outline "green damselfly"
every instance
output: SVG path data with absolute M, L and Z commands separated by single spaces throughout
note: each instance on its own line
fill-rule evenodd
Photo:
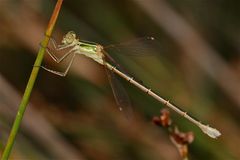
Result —
M 179 114 L 184 117 L 197 126 L 206 134 L 212 138 L 217 138 L 222 134 L 218 130 L 207 125 L 203 124 L 199 121 L 195 119 L 179 108 L 168 101 L 164 99 L 150 89 L 146 87 L 142 84 L 138 82 L 132 77 L 126 74 L 119 69 L 119 65 L 113 66 L 114 61 L 106 51 L 103 46 L 99 44 L 86 41 L 82 41 L 78 39 L 76 35 L 73 31 L 69 31 L 62 39 L 62 44 L 57 45 L 54 39 L 50 38 L 50 42 L 51 41 L 55 50 L 58 51 L 66 49 L 69 49 L 63 56 L 59 58 L 54 54 L 47 48 L 46 49 L 47 52 L 55 62 L 59 63 L 67 57 L 71 55 L 71 59 L 65 71 L 61 72 L 55 71 L 42 66 L 40 67 L 54 74 L 61 76 L 66 76 L 69 70 L 76 55 L 84 55 L 90 58 L 106 68 L 107 74 L 117 103 L 120 111 L 126 112 L 126 115 L 129 117 L 131 113 L 131 106 L 130 101 L 122 86 L 117 83 L 114 77 L 114 73 L 118 75 L 144 92 L 157 100 L 161 103 L 170 108 Z M 147 37 L 148 40 L 154 40 L 154 37 Z

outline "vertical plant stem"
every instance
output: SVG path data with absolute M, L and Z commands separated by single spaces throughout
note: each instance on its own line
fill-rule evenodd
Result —
M 2 155 L 1 160 L 6 160 L 8 159 L 10 154 L 18 132 L 20 125 L 30 97 L 33 87 L 39 71 L 39 67 L 33 67 L 31 74 L 24 93 L 23 97 L 19 106 L 19 108 L 13 125 L 6 145 Z M 56 4 L 55 8 L 53 12 L 46 31 L 45 36 L 45 37 L 41 43 L 42 48 L 41 46 L 40 48 L 37 57 L 35 61 L 34 66 L 40 66 L 44 56 L 46 46 L 47 47 L 49 40 L 49 38 L 51 35 L 57 19 L 63 0 L 58 0 Z

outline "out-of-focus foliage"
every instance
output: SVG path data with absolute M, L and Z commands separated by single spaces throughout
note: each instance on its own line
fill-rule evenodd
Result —
M 157 14 L 160 9 L 155 11 L 155 17 L 151 16 L 147 10 L 137 2 L 141 0 L 74 0 L 70 1 L 65 0 L 53 36 L 60 43 L 63 34 L 70 30 L 74 30 L 78 35 L 80 39 L 96 42 L 105 45 L 122 43 L 141 37 L 151 36 L 155 37 L 156 43 L 151 50 L 152 54 L 141 54 L 134 56 L 114 52 L 110 53 L 132 75 L 161 95 L 203 122 L 208 123 L 222 132 L 222 136 L 217 140 L 210 139 L 197 128 L 183 118 L 173 112 L 171 114 L 174 121 L 184 132 L 193 131 L 195 139 L 189 146 L 189 158 L 198 160 L 207 159 L 225 160 L 230 159 L 240 159 L 240 151 L 237 145 L 240 141 L 240 128 L 238 123 L 240 110 L 240 86 L 240 66 L 239 56 L 240 50 L 240 11 L 239 1 L 229 0 L 208 1 L 204 0 L 193 1 L 189 0 L 180 1 L 172 0 L 167 1 L 159 0 L 140 1 L 147 6 L 151 3 L 159 3 L 162 11 L 166 9 L 177 15 L 178 19 L 174 19 L 172 15 L 163 15 Z M 129 94 L 134 110 L 134 117 L 132 121 L 128 121 L 118 110 L 103 68 L 91 60 L 79 55 L 74 63 L 69 74 L 63 78 L 41 70 L 31 98 L 31 104 L 26 112 L 26 117 L 19 135 L 11 158 L 34 159 L 66 159 L 70 154 L 71 158 L 96 160 L 111 159 L 137 159 L 141 160 L 152 159 L 181 159 L 176 148 L 169 139 L 166 131 L 155 126 L 151 122 L 152 117 L 158 114 L 160 109 L 164 106 L 121 79 L 120 80 Z M 8 0 L 0 0 L 0 72 L 1 76 L 0 91 L 0 151 L 4 147 L 15 115 L 20 98 L 23 92 L 39 47 L 39 43 L 43 37 L 46 26 L 56 1 L 44 0 L 26 0 L 22 1 Z M 173 30 L 164 28 L 165 22 L 180 22 L 179 19 L 190 27 L 191 33 L 197 33 L 201 39 L 203 53 L 199 53 L 200 40 L 193 36 L 189 39 L 182 39 L 180 44 L 175 32 L 183 35 L 189 32 L 182 33 L 180 23 L 173 24 L 174 34 L 171 34 Z M 44 65 L 57 70 L 64 70 L 66 63 L 56 65 L 46 53 Z M 134 52 L 144 50 L 140 42 Z M 189 55 L 196 47 L 196 52 Z M 157 21 L 158 17 L 162 17 L 161 21 Z M 225 70 L 219 71 L 219 66 Z

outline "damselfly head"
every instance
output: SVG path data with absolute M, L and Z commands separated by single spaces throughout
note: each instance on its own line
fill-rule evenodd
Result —
M 62 43 L 65 44 L 71 44 L 75 39 L 76 41 L 76 35 L 74 31 L 69 31 L 63 38 Z

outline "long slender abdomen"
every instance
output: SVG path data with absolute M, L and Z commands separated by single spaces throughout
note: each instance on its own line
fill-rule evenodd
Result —
M 212 138 L 216 138 L 220 136 L 221 134 L 218 130 L 207 125 L 205 125 L 200 122 L 189 115 L 176 106 L 170 103 L 169 100 L 166 100 L 161 97 L 152 91 L 151 90 L 151 89 L 144 86 L 139 83 L 132 78 L 134 77 L 130 77 L 126 75 L 120 71 L 115 67 L 108 63 L 106 63 L 106 66 L 111 70 L 117 74 L 121 77 L 125 79 L 129 82 L 134 85 L 140 89 L 144 92 L 146 93 L 160 102 L 166 106 L 170 108 L 197 126 L 206 134 Z

